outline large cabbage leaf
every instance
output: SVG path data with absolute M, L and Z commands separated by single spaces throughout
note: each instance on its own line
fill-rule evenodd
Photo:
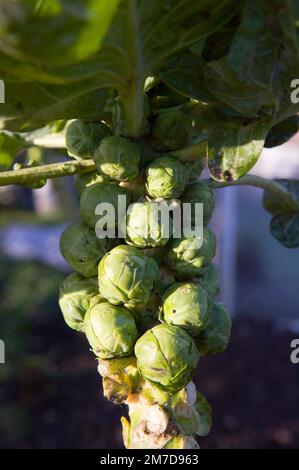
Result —
M 7 1 L 0 0 L 0 75 L 7 83 L 12 82 L 13 93 L 6 92 L 6 104 L 0 108 L 0 119 L 8 121 L 10 128 L 44 125 L 46 120 L 67 118 L 72 111 L 74 117 L 85 117 L 84 100 L 86 95 L 94 99 L 100 88 L 114 88 L 131 109 L 129 112 L 137 118 L 143 105 L 140 101 L 144 83 L 147 76 L 157 73 L 168 58 L 176 55 L 219 28 L 231 16 L 235 0 L 164 0 L 30 0 L 26 1 L 16 0 Z M 94 119 L 95 107 L 91 105 L 89 118 Z M 30 102 L 34 103 L 34 113 L 30 114 Z M 28 84 L 22 87 L 22 81 Z M 103 105 L 101 97 L 98 102 Z M 13 123 L 13 117 L 18 121 Z

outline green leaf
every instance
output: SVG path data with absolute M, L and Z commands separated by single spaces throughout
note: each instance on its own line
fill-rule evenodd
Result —
M 269 190 L 265 190 L 263 197 L 263 204 L 266 210 L 273 215 L 277 215 L 292 211 L 288 203 L 278 195 Z M 276 179 L 275 181 L 284 187 L 289 193 L 293 195 L 295 200 L 299 202 L 299 180 Z
M 15 156 L 20 150 L 26 146 L 26 141 L 22 137 L 17 134 L 6 131 L 0 131 L 0 171 L 10 168 L 13 162 Z
M 291 0 L 291 4 L 293 12 L 293 16 L 294 16 L 296 30 L 298 43 L 299 43 L 299 4 L 297 0 Z
M 247 173 L 254 165 L 257 161 L 263 149 L 265 139 L 271 125 L 267 121 L 257 120 L 248 121 L 237 119 L 232 119 L 219 123 L 214 129 L 210 130 L 208 141 L 208 166 L 212 178 L 218 181 L 230 181 L 235 180 Z
M 299 70 L 299 53 L 292 13 L 289 2 L 284 0 L 247 0 L 243 13 L 242 22 L 233 39 L 229 53 L 226 57 L 210 62 L 206 68 L 206 82 L 212 94 L 244 116 L 253 117 L 262 114 L 272 117 L 276 123 L 299 111 L 299 105 L 293 104 L 290 99 L 290 85 L 292 80 L 298 76 Z
M 224 25 L 208 36 L 203 38 L 182 55 L 178 56 L 169 62 L 158 74 L 159 78 L 165 83 L 189 97 L 210 103 L 219 102 L 206 85 L 205 68 L 208 61 L 227 55 L 234 34 L 238 25 L 236 18 L 231 18 L 241 9 L 243 2 L 234 2 L 227 7 L 229 7 L 223 19 L 223 23 L 228 20 Z
M 1 11 L 0 34 L 1 61 L 0 70 L 4 75 L 6 81 L 31 81 L 35 75 L 45 84 L 57 85 L 57 89 L 41 91 L 39 85 L 34 83 L 30 94 L 32 102 L 37 103 L 40 95 L 48 94 L 54 108 L 45 106 L 41 112 L 43 119 L 65 119 L 58 102 L 75 95 L 80 96 L 102 88 L 110 87 L 117 90 L 121 98 L 128 129 L 131 135 L 139 135 L 143 117 L 143 85 L 147 76 L 158 74 L 162 66 L 171 58 L 186 50 L 202 38 L 216 30 L 232 15 L 234 0 L 166 0 L 118 0 L 91 0 L 85 1 L 79 0 L 31 1 L 26 3 L 16 0 L 9 5 L 6 1 L 0 0 Z M 20 113 L 18 108 L 14 108 L 15 115 L 15 119 Z M 58 89 L 59 85 L 64 89 L 61 93 Z M 63 88 L 68 84 L 72 89 Z M 26 88 L 22 94 L 26 96 Z
M 272 128 L 270 130 L 265 142 L 265 147 L 270 148 L 275 147 L 281 145 L 285 143 L 289 140 L 298 132 L 299 128 L 299 120 L 298 116 L 292 116 L 287 119 L 281 122 Z
M 9 2 L 1 0 L 0 5 L 0 47 L 3 52 L 19 60 L 30 63 L 34 62 L 39 64 L 68 65 L 80 62 L 91 56 L 98 50 L 114 16 L 119 3 L 119 0 L 35 0 L 30 0 L 25 2 L 21 0 L 16 0 Z
M 202 393 L 198 392 L 197 394 L 197 398 L 195 406 L 195 410 L 196 410 L 199 416 L 199 424 L 200 422 L 199 428 L 197 432 L 198 435 L 203 437 L 208 435 L 211 429 L 212 425 L 212 409 L 210 405 Z
M 87 83 L 78 83 L 68 86 L 47 85 L 36 82 L 28 83 L 14 83 L 8 82 L 6 85 L 6 102 L 0 106 L 0 119 L 4 124 L 7 129 L 13 130 L 24 131 L 41 127 L 51 121 L 63 119 L 67 120 L 76 118 L 91 121 L 109 118 L 109 113 L 106 112 L 104 108 L 109 96 L 107 90 L 102 90 L 96 89 L 89 91 L 92 86 Z
M 121 49 L 114 48 L 115 58 L 130 59 L 132 53 L 136 58 L 141 52 L 143 60 L 147 55 L 147 64 L 159 62 L 166 57 L 195 43 L 198 39 L 212 32 L 231 17 L 234 4 L 234 0 L 200 0 L 196 2 L 189 0 L 170 0 L 166 1 L 156 0 L 100 0 L 48 0 L 24 2 L 20 0 L 15 0 L 9 5 L 6 0 L 1 0 L 0 5 L 1 18 L 0 29 L 0 48 L 7 55 L 28 63 L 35 63 L 65 66 L 82 62 L 100 50 L 117 44 Z M 102 60 L 108 59 L 103 55 Z
M 176 58 L 168 64 L 166 69 L 161 71 L 158 75 L 161 80 L 165 83 L 186 96 L 205 102 L 213 103 L 218 101 L 209 90 L 205 83 L 204 69 L 205 61 L 200 57 L 188 50 L 185 54 Z
M 207 63 L 214 60 L 218 60 L 228 55 L 233 39 L 237 29 L 240 25 L 242 11 L 245 1 L 241 2 L 238 2 L 235 6 L 234 16 L 224 25 L 207 38 L 203 47 L 201 55 Z
M 271 219 L 270 226 L 270 231 L 274 238 L 287 248 L 295 248 L 299 246 L 299 212 L 290 212 L 276 215 Z

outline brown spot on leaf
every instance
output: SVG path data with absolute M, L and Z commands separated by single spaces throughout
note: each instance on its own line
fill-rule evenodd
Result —
M 223 174 L 223 176 L 226 182 L 230 182 L 234 180 L 233 176 L 230 171 L 227 170 L 227 172 L 226 170 Z

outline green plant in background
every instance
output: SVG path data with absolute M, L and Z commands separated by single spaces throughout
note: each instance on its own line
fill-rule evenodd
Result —
M 127 448 L 190 448 L 199 446 L 195 436 L 205 436 L 211 428 L 211 407 L 194 386 L 192 379 L 200 356 L 224 352 L 230 337 L 231 322 L 225 307 L 216 301 L 219 285 L 217 271 L 212 263 L 216 248 L 215 236 L 208 227 L 215 204 L 213 191 L 221 187 L 250 184 L 265 190 L 264 205 L 272 215 L 271 232 L 285 247 L 299 247 L 299 182 L 271 181 L 247 173 L 257 161 L 264 146 L 278 145 L 288 140 L 298 129 L 299 104 L 291 101 L 291 82 L 299 77 L 298 8 L 295 0 L 183 0 L 85 0 L 48 0 L 31 2 L 0 0 L 0 75 L 6 86 L 6 102 L 0 106 L 0 185 L 17 184 L 38 187 L 50 178 L 75 175 L 75 186 L 80 196 L 80 219 L 64 231 L 61 238 L 61 252 L 75 272 L 61 286 L 59 302 L 66 322 L 71 328 L 85 333 L 98 361 L 105 396 L 116 403 L 127 403 L 130 417 L 122 419 L 124 443 Z M 150 207 L 157 200 L 192 203 L 190 222 L 195 223 L 194 203 L 203 203 L 203 234 L 178 239 L 165 236 L 161 222 L 147 217 Z M 125 195 L 135 203 L 127 217 L 127 241 L 98 239 L 94 230 L 98 218 L 94 208 L 101 202 L 109 202 L 117 209 L 117 195 Z M 38 147 L 68 149 L 69 161 L 44 165 L 31 154 L 26 167 L 13 166 L 14 157 L 21 149 Z M 197 181 L 205 165 L 211 178 Z

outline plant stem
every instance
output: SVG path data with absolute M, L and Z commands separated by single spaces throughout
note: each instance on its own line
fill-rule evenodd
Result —
M 215 189 L 232 186 L 243 185 L 248 185 L 256 187 L 265 190 L 267 190 L 278 196 L 285 201 L 285 203 L 289 206 L 290 210 L 299 210 L 299 203 L 293 195 L 282 185 L 278 181 L 271 180 L 255 175 L 247 175 L 242 177 L 235 181 L 227 182 L 220 182 L 209 179 L 203 180 L 211 189 Z
M 144 132 L 143 127 L 143 115 L 144 111 L 143 104 L 143 89 L 141 85 L 136 83 L 134 89 L 131 93 L 127 91 L 127 92 L 122 95 L 120 91 L 120 98 L 124 114 L 125 128 L 125 135 L 133 139 L 137 139 L 142 136 Z M 137 87 L 140 91 L 138 93 Z
M 92 159 L 86 160 L 74 160 L 66 162 L 36 166 L 16 170 L 0 172 L 0 186 L 3 186 L 13 184 L 23 184 L 35 182 L 41 179 L 48 179 L 66 176 L 69 175 L 82 173 L 86 173 L 96 170 L 96 165 Z M 205 141 L 200 142 L 170 153 L 182 161 L 191 161 L 196 159 L 205 157 Z
M 136 4 L 134 0 L 129 0 L 127 3 L 127 36 L 127 50 L 130 66 L 131 74 L 126 81 L 126 85 L 124 90 L 118 90 L 121 104 L 124 113 L 125 127 L 126 127 L 125 132 L 127 136 L 135 139 L 141 137 L 144 132 L 143 126 L 144 114 L 144 95 L 143 91 L 145 78 L 141 47 L 140 28 L 138 20 L 138 15 L 136 9 Z
M 96 166 L 93 160 L 90 159 L 86 160 L 77 160 L 57 163 L 25 168 L 19 170 L 15 170 L 3 172 L 0 172 L 0 186 L 3 186 L 13 184 L 25 184 L 34 182 L 43 179 L 62 177 L 68 175 L 87 173 L 95 170 Z

